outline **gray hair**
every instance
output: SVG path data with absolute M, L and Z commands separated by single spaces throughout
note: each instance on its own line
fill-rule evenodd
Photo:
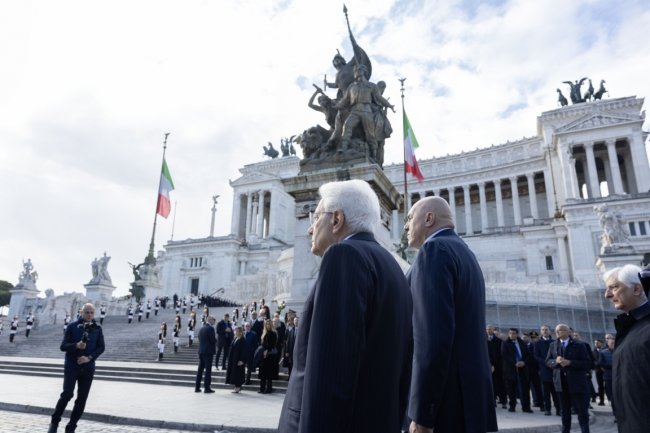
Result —
M 364 231 L 373 233 L 380 222 L 380 209 L 378 197 L 366 181 L 356 179 L 353 180 L 337 182 L 332 182 L 324 184 L 318 189 L 321 197 L 321 206 L 324 211 L 331 212 L 337 210 L 341 210 L 345 216 L 346 225 L 354 232 Z
M 617 267 L 611 270 L 606 272 L 603 277 L 604 282 L 607 284 L 607 281 L 611 279 L 615 279 L 623 284 L 628 287 L 633 287 L 634 285 L 641 284 L 639 277 L 640 267 L 630 264 L 628 264 L 621 267 Z

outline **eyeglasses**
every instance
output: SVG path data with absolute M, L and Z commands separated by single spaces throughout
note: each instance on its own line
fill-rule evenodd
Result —
M 333 214 L 333 212 L 309 212 L 309 220 L 311 225 L 314 225 L 320 219 L 322 215 L 327 214 Z

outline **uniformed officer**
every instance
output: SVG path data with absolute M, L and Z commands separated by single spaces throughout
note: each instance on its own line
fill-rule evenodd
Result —
M 103 303 L 100 307 L 100 325 L 103 325 L 104 318 L 106 317 L 107 310 L 105 305 Z
M 31 310 L 26 318 L 26 330 L 25 334 L 26 338 L 28 338 L 32 329 L 34 324 L 35 318 Z
M 13 343 L 15 334 L 16 334 L 18 328 L 19 322 L 18 316 L 16 314 L 13 319 L 10 325 L 10 342 Z

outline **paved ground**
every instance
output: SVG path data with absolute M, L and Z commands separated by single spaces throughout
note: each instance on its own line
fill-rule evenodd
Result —
M 233 395 L 227 390 L 218 390 L 213 394 L 195 393 L 190 389 L 169 386 L 138 384 L 122 382 L 94 381 L 86 409 L 86 415 L 79 424 L 78 433 L 103 431 L 107 433 L 136 432 L 205 432 L 226 431 L 242 433 L 259 433 L 272 431 L 276 428 L 284 396 L 279 394 L 263 395 L 251 391 Z M 15 433 L 45 431 L 48 424 L 51 411 L 61 391 L 62 379 L 0 374 L 0 433 Z M 543 433 L 560 431 L 560 418 L 555 415 L 548 417 L 539 412 L 528 414 L 520 412 L 511 413 L 498 407 L 497 412 L 500 430 L 510 433 Z M 609 407 L 596 407 L 596 421 L 592 427 L 592 433 L 615 433 L 616 429 L 612 416 L 607 415 Z M 574 431 L 579 431 L 574 420 Z M 72 409 L 72 401 L 67 408 Z

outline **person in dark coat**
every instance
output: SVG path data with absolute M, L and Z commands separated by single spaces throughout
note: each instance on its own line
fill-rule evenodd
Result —
M 530 401 L 530 389 L 529 372 L 527 366 L 531 361 L 531 355 L 526 344 L 519 336 L 517 328 L 510 328 L 508 332 L 508 339 L 503 342 L 501 352 L 504 378 L 506 385 L 509 401 L 509 411 L 514 413 L 517 403 L 517 399 L 518 391 L 520 391 L 520 398 L 523 412 L 532 413 Z
M 278 337 L 271 320 L 267 319 L 264 323 L 264 330 L 262 335 L 261 344 L 263 348 L 263 357 L 259 369 L 260 389 L 259 393 L 267 394 L 273 392 L 272 384 L 272 380 L 277 379 L 279 370 L 279 353 L 277 346 Z
M 492 381 L 494 393 L 494 397 L 503 408 L 507 408 L 506 393 L 504 388 L 502 371 L 501 348 L 502 340 L 495 335 L 495 327 L 489 324 L 486 328 L 488 352 L 492 373 Z
M 260 344 L 260 340 L 258 335 L 253 331 L 249 322 L 246 322 L 244 326 L 245 331 L 244 334 L 245 347 L 246 359 L 246 379 L 245 384 L 250 386 L 251 382 L 251 376 L 252 372 L 254 372 L 256 368 L 253 363 L 254 359 L 254 355 L 255 351 Z
M 234 385 L 233 393 L 239 393 L 245 381 L 246 346 L 241 326 L 235 326 L 234 331 L 234 339 L 229 353 L 227 370 L 226 373 L 225 383 Z
M 553 383 L 553 370 L 546 365 L 546 359 L 550 345 L 553 341 L 550 332 L 550 328 L 546 325 L 540 326 L 540 339 L 534 344 L 533 355 L 538 364 L 543 397 L 544 414 L 548 416 L 552 415 L 551 410 L 551 398 L 556 411 L 556 415 L 560 415 L 560 408 L 558 398 Z
M 78 423 L 85 409 L 87 399 L 94 377 L 96 360 L 105 350 L 104 338 L 101 326 L 94 321 L 95 308 L 89 302 L 82 307 L 81 316 L 67 327 L 60 348 L 65 353 L 63 391 L 58 401 L 49 426 L 48 433 L 56 433 L 63 414 L 68 403 L 74 395 L 75 385 L 77 389 L 77 394 L 68 424 L 65 429 L 66 433 L 74 433 Z
M 312 253 L 322 257 L 318 277 L 305 302 L 293 354 L 294 364 L 280 418 L 278 433 L 398 432 L 402 424 L 407 400 L 411 361 L 412 333 L 412 300 L 403 272 L 391 254 L 375 240 L 372 231 L 381 224 L 378 198 L 368 183 L 361 180 L 327 183 L 319 188 L 321 199 L 311 218 L 311 225 L 308 231 L 312 240 Z
M 571 428 L 571 409 L 575 407 L 582 433 L 589 433 L 589 416 L 588 409 L 590 390 L 587 381 L 587 374 L 592 364 L 591 354 L 583 343 L 572 339 L 568 325 L 558 324 L 556 328 L 557 339 L 550 346 L 545 365 L 553 369 L 553 382 L 561 404 L 562 428 L 562 433 L 569 433 Z
M 285 347 L 284 358 L 288 371 L 288 375 L 290 378 L 292 372 L 293 364 L 293 356 L 297 333 L 298 325 L 298 317 L 293 317 L 291 326 L 288 327 L 288 332 L 287 339 Z
M 598 406 L 604 406 L 605 390 L 604 383 L 603 370 L 599 364 L 600 356 L 600 352 L 606 347 L 600 339 L 594 340 L 593 357 L 595 360 L 595 375 L 597 384 L 597 388 Z M 594 397 L 591 401 L 595 402 Z
M 606 286 L 605 297 L 610 300 L 616 309 L 623 311 L 614 321 L 617 334 L 613 356 L 612 379 L 613 388 L 612 393 L 619 433 L 650 432 L 650 417 L 648 413 L 648 404 L 650 397 L 650 306 L 640 279 L 641 268 L 633 265 L 626 265 L 605 273 L 604 278 Z
M 226 313 L 221 321 L 218 322 L 216 330 L 217 338 L 217 351 L 215 361 L 215 367 L 218 368 L 220 356 L 223 351 L 222 364 L 222 370 L 226 371 L 226 363 L 232 341 L 232 326 L 229 318 L 229 314 Z
M 526 344 L 529 354 L 529 362 L 527 364 L 528 372 L 530 383 L 530 387 L 533 397 L 533 405 L 540 408 L 541 411 L 545 412 L 544 402 L 543 397 L 541 384 L 539 370 L 539 365 L 534 355 L 534 345 L 539 339 L 539 334 L 535 331 L 531 331 L 528 335 L 529 339 Z
M 414 350 L 408 415 L 411 420 L 410 432 L 434 431 L 439 432 L 476 432 L 497 431 L 490 363 L 485 338 L 485 287 L 482 271 L 473 253 L 454 231 L 454 223 L 449 205 L 441 197 L 425 197 L 410 208 L 404 229 L 407 233 L 409 246 L 420 249 L 407 276 L 413 299 L 413 320 Z
M 616 415 L 615 408 L 612 398 L 612 378 L 613 356 L 615 345 L 615 337 L 611 334 L 607 334 L 605 338 L 606 346 L 599 351 L 599 361 L 598 363 L 603 373 L 603 382 L 607 398 L 611 405 L 614 416 Z
M 264 321 L 262 318 L 258 318 L 258 314 L 257 311 L 253 310 L 251 314 L 251 323 L 252 331 L 256 333 L 256 334 L 260 339 L 263 332 L 264 326 Z
M 202 377 L 204 377 L 204 393 L 211 393 L 215 392 L 211 388 L 211 378 L 212 360 L 216 351 L 216 336 L 214 326 L 216 319 L 212 316 L 208 316 L 205 323 L 199 331 L 199 348 L 198 352 L 199 356 L 199 366 L 197 372 L 195 384 L 195 392 L 201 392 L 200 386 Z

